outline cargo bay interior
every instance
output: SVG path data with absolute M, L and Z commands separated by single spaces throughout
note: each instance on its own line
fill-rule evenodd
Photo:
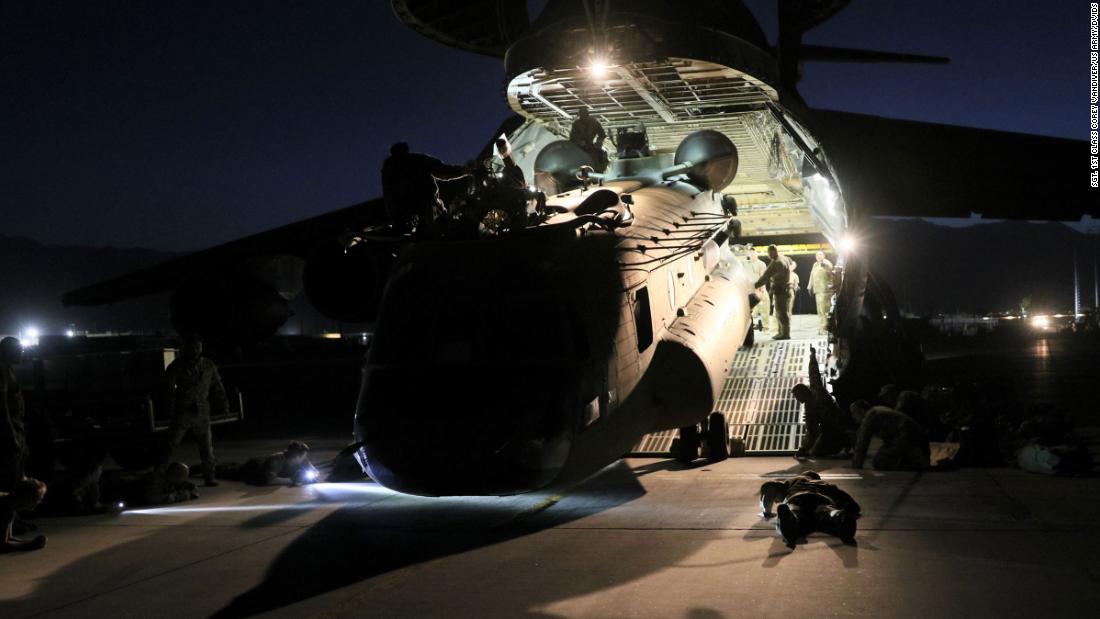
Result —
M 534 159 L 542 145 L 569 135 L 570 128 L 582 107 L 601 123 L 608 135 L 609 170 L 625 175 L 631 160 L 616 158 L 618 132 L 644 125 L 652 157 L 667 158 L 669 166 L 678 145 L 688 134 L 705 128 L 720 131 L 732 139 L 739 152 L 738 176 L 720 191 L 735 198 L 742 229 L 740 244 L 752 243 L 760 248 L 775 243 L 782 253 L 798 260 L 809 274 L 807 265 L 818 249 L 833 257 L 847 227 L 847 213 L 833 182 L 818 172 L 814 161 L 822 157 L 814 139 L 784 111 L 774 88 L 740 71 L 710 62 L 681 58 L 668 58 L 654 62 L 582 66 L 558 70 L 534 69 L 517 75 L 508 85 L 507 96 L 512 109 L 529 120 L 512 137 L 516 159 L 529 178 L 534 178 Z M 819 361 L 824 363 L 828 342 L 816 329 L 817 316 L 796 314 L 792 321 L 792 340 L 775 342 L 766 336 L 738 353 L 716 407 L 729 419 L 731 438 L 741 439 L 748 453 L 790 452 L 797 448 L 803 432 L 800 407 L 788 392 L 794 384 L 806 381 L 810 345 L 819 350 Z M 637 453 L 668 453 L 676 431 L 648 435 L 634 448 Z

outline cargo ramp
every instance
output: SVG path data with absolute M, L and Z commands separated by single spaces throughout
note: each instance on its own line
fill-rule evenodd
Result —
M 794 315 L 792 319 L 791 340 L 773 341 L 774 331 L 756 332 L 755 346 L 737 351 L 714 410 L 726 414 L 731 439 L 741 438 L 747 455 L 772 455 L 793 453 L 798 449 L 805 431 L 801 406 L 789 392 L 794 385 L 807 382 L 810 346 L 818 350 L 818 363 L 826 361 L 827 337 L 817 333 L 818 319 L 817 315 Z M 667 430 L 646 435 L 633 449 L 631 455 L 642 456 L 670 456 L 674 439 L 678 437 L 678 430 Z M 821 366 L 823 377 L 828 375 Z

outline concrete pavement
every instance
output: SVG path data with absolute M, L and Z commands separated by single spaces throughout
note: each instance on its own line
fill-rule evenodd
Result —
M 110 516 L 37 521 L 51 541 L 45 551 L 0 557 L 0 617 L 174 616 L 185 617 L 220 615 L 432 617 L 685 617 L 697 619 L 732 616 L 1061 616 L 1095 609 L 1100 602 L 1100 570 L 1095 561 L 1100 544 L 1094 532 L 1100 503 L 1098 479 L 1059 479 L 1000 469 L 924 474 L 853 471 L 834 461 L 801 465 L 791 458 L 744 458 L 689 468 L 659 459 L 629 459 L 568 492 L 501 498 L 419 498 L 395 494 L 371 483 L 259 488 L 227 483 L 189 503 Z M 813 467 L 849 491 L 864 506 L 855 548 L 816 534 L 791 552 L 758 514 L 757 490 L 762 480 Z

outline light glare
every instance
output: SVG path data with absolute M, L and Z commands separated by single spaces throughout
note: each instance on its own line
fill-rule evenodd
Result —
M 589 68 L 590 74 L 594 79 L 601 79 L 606 76 L 609 66 L 606 61 L 598 58 L 592 60 L 592 62 Z

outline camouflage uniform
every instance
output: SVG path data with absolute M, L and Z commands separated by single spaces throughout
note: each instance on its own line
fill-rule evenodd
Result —
M 766 284 L 770 286 L 773 297 L 773 302 L 776 320 L 778 324 L 778 339 L 790 339 L 790 310 L 792 302 L 792 295 L 791 274 L 795 266 L 791 259 L 780 254 L 776 259 L 769 264 L 758 280 L 754 283 L 754 287 L 758 288 Z
M 861 507 L 851 496 L 836 486 L 820 480 L 820 476 L 811 471 L 785 480 L 765 482 L 760 489 L 760 501 L 762 513 L 766 518 L 772 515 L 771 508 L 773 504 L 779 503 L 777 510 L 780 520 L 778 524 L 781 533 L 792 547 L 796 539 L 818 531 L 837 536 L 846 542 L 853 542 L 857 521 L 861 514 Z
M 858 429 L 853 455 L 852 464 L 855 468 L 862 468 L 872 437 L 879 436 L 884 442 L 871 463 L 875 470 L 923 469 L 929 467 L 930 455 L 930 448 L 926 432 L 915 420 L 901 412 L 882 406 L 875 406 L 868 410 Z
M 804 405 L 804 418 L 806 426 L 806 433 L 798 454 L 815 457 L 841 452 L 849 446 L 851 436 L 847 429 L 847 419 L 826 387 L 816 359 L 816 352 L 812 347 L 808 371 L 808 384 L 811 394 L 811 400 Z
M 769 330 L 771 321 L 770 300 L 767 290 L 763 287 L 758 287 L 754 290 L 761 301 L 752 309 L 752 314 L 754 319 L 758 317 L 762 326 L 762 330 Z M 763 275 L 767 266 L 760 258 L 747 258 L 747 269 L 753 278 L 759 279 Z
M 0 415 L 0 490 L 12 490 L 22 477 L 27 453 L 25 435 L 25 408 L 21 390 L 13 370 L 5 364 L 0 366 L 0 410 L 4 414 Z
M 170 444 L 173 450 L 181 443 L 188 431 L 193 432 L 198 444 L 199 454 L 202 460 L 204 476 L 209 480 L 213 479 L 215 462 L 210 425 L 211 403 L 222 414 L 228 414 L 228 400 L 218 371 L 214 363 L 203 356 L 193 361 L 182 358 L 173 361 L 166 370 L 171 425 L 169 432 Z
M 833 265 L 826 259 L 814 264 L 810 276 L 809 290 L 816 298 L 816 308 L 820 321 L 819 329 L 823 331 L 827 330 L 829 312 L 834 292 Z
M 422 237 L 432 232 L 435 218 L 446 213 L 446 209 L 439 195 L 437 180 L 453 180 L 466 176 L 466 168 L 446 164 L 436 158 L 420 153 L 392 154 L 383 164 L 381 175 L 384 201 L 390 220 L 399 232 L 410 232 L 413 228 L 413 216 L 417 216 L 416 231 Z

